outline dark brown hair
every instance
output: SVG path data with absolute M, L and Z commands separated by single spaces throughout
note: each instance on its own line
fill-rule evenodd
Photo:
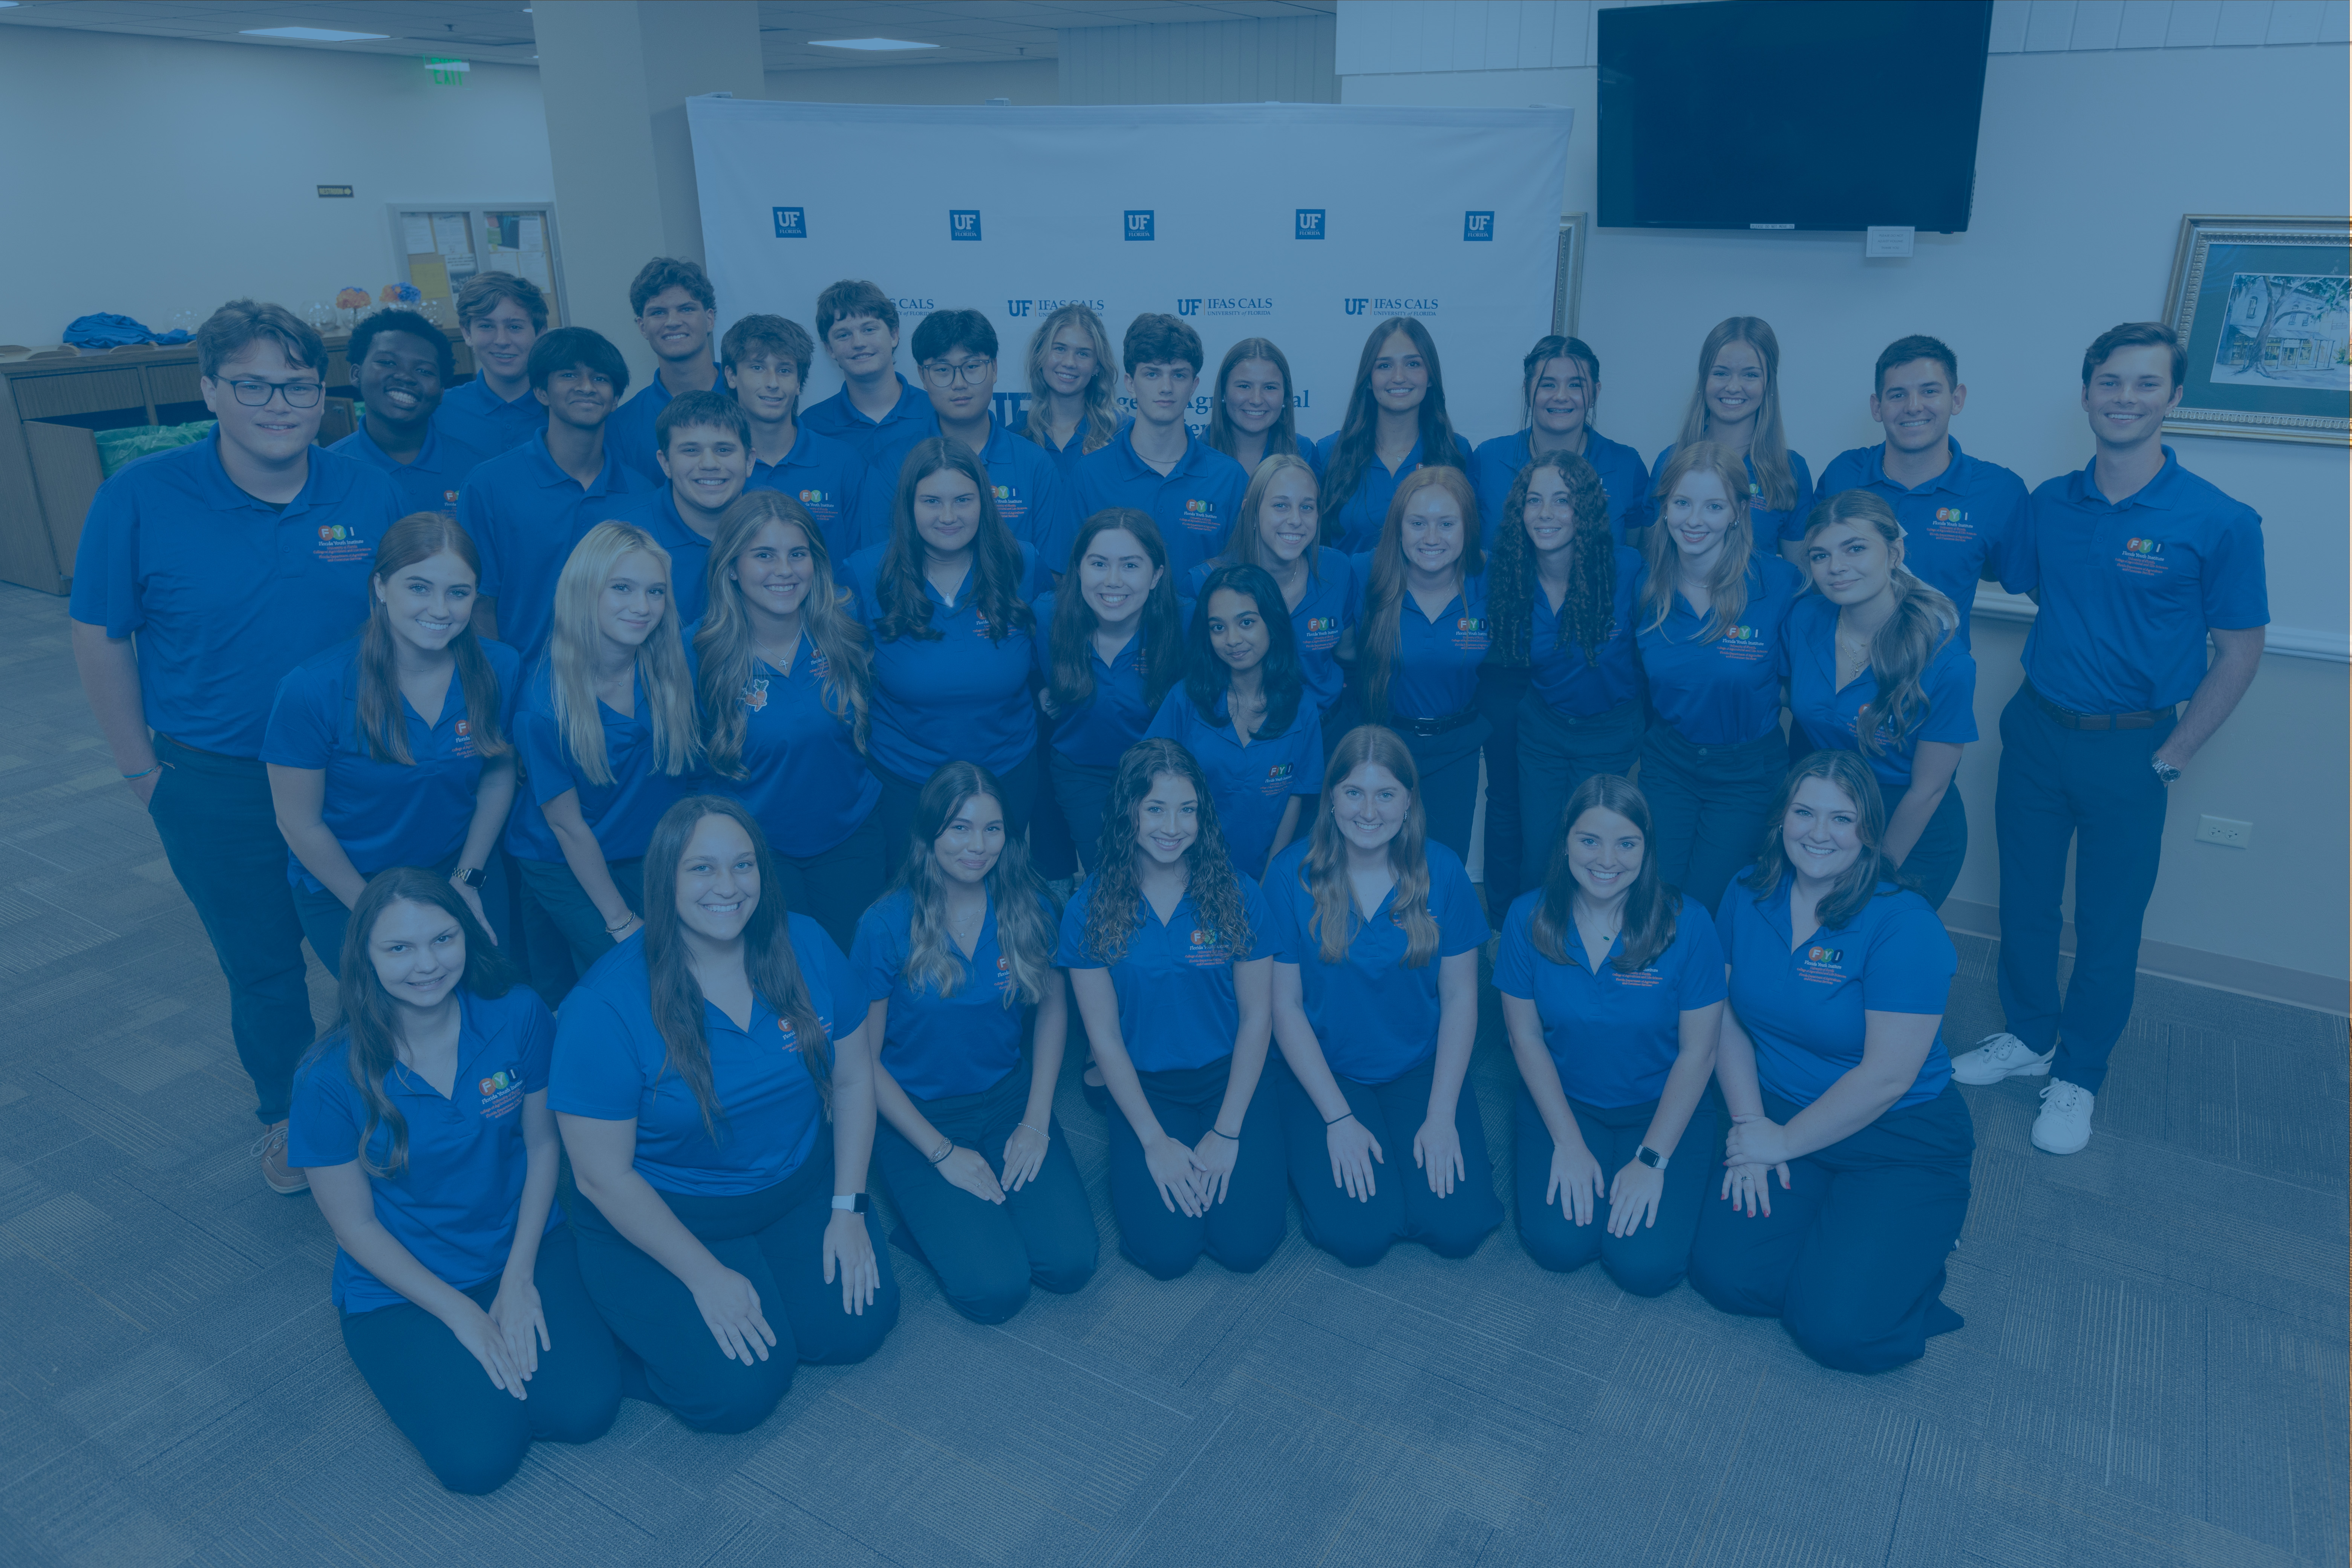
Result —
M 1441 464 L 1459 461 L 1458 442 L 1446 413 L 1442 372 L 1435 344 L 1426 327 L 1415 318 L 1396 315 L 1373 327 L 1361 352 L 1348 407 L 1322 480 L 1322 511 L 1326 539 L 1337 536 L 1339 514 L 1354 494 L 1367 465 L 1372 460 L 1377 431 L 1377 406 L 1370 386 L 1373 369 L 1386 339 L 1398 331 L 1406 335 L 1424 362 L 1428 373 L 1427 390 L 1417 411 L 1423 463 Z M 1465 520 L 1475 529 L 1475 505 L 1472 517 Z
M 482 570 L 477 548 L 464 529 L 443 513 L 419 512 L 399 520 L 379 539 L 371 570 L 371 583 L 387 596 L 373 594 L 369 617 L 361 635 L 355 699 L 356 727 L 373 759 L 413 766 L 401 704 L 394 634 L 387 597 L 395 574 L 443 552 L 456 555 L 473 575 L 478 591 Z M 499 722 L 503 693 L 470 621 L 446 645 L 454 658 L 466 708 L 468 736 L 477 754 L 486 759 L 506 755 L 511 748 Z
M 914 520 L 915 491 L 922 479 L 950 469 L 969 477 L 977 488 L 980 516 L 972 547 L 971 594 L 992 643 L 1001 644 L 1010 633 L 1027 634 L 1034 626 L 1034 613 L 1021 596 L 1022 564 L 1018 544 L 1003 523 L 984 467 L 968 446 L 953 437 L 932 437 L 917 443 L 903 462 L 893 506 L 891 533 L 877 570 L 876 589 L 881 612 L 872 628 L 877 643 L 900 639 L 941 640 L 945 635 L 931 626 L 933 605 L 924 590 L 925 545 Z
M 1092 542 L 1106 531 L 1123 531 L 1133 535 L 1161 575 L 1141 608 L 1142 658 L 1147 711 L 1155 712 L 1166 692 L 1184 671 L 1184 649 L 1176 588 L 1162 537 L 1150 514 L 1130 509 L 1112 508 L 1095 513 L 1078 531 L 1069 557 L 1070 569 L 1060 585 L 1049 634 L 1051 662 L 1048 688 L 1056 707 L 1065 713 L 1089 701 L 1095 694 L 1090 642 L 1099 619 L 1086 601 L 1078 579 L 1079 568 Z
M 1910 889 L 1916 885 L 1887 858 L 1881 847 L 1887 819 L 1883 795 L 1871 766 L 1859 752 L 1841 749 L 1815 751 L 1789 772 L 1777 796 L 1762 833 L 1756 863 L 1738 880 L 1758 900 L 1775 891 L 1794 871 L 1784 845 L 1784 826 L 1797 792 L 1805 779 L 1827 779 L 1854 805 L 1860 854 L 1815 909 L 1822 928 L 1835 930 L 1850 924 L 1885 882 Z
M 1610 526 L 1608 497 L 1594 468 L 1580 455 L 1561 452 L 1537 454 L 1521 470 L 1506 501 L 1488 569 L 1488 609 L 1491 630 L 1489 662 L 1519 668 L 1531 663 L 1534 623 L 1533 595 L 1540 591 L 1538 565 L 1523 516 L 1534 473 L 1547 468 L 1559 470 L 1570 491 L 1575 517 L 1570 579 L 1559 618 L 1564 639 L 1581 647 L 1589 661 L 1610 634 L 1616 584 L 1616 548 Z
M 1681 900 L 1676 889 L 1665 886 L 1658 870 L 1658 850 L 1651 811 L 1642 792 L 1621 774 L 1598 774 L 1588 777 L 1570 796 L 1558 821 L 1549 826 L 1552 838 L 1544 886 L 1531 922 L 1530 940 L 1539 954 L 1555 964 L 1570 962 L 1564 941 L 1573 926 L 1573 900 L 1579 889 L 1570 866 L 1566 841 L 1574 825 L 1586 812 L 1597 808 L 1612 812 L 1632 823 L 1643 839 L 1643 863 L 1627 894 L 1621 928 L 1624 946 L 1612 966 L 1622 974 L 1646 969 L 1674 942 Z M 1587 955 L 1596 965 L 1602 955 Z
M 1141 853 L 1135 815 L 1160 775 L 1181 777 L 1196 790 L 1198 833 L 1184 858 L 1188 893 L 1204 927 L 1236 962 L 1246 955 L 1254 941 L 1231 856 L 1220 826 L 1208 778 L 1190 752 L 1172 739 L 1147 738 L 1129 748 L 1120 760 L 1105 808 L 1084 936 L 1087 952 L 1107 966 L 1118 963 L 1145 915 L 1134 862 Z

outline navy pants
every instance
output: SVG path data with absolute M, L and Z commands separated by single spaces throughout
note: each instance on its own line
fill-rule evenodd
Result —
M 1428 839 L 1444 844 L 1467 865 L 1471 833 L 1475 820 L 1481 752 L 1490 727 L 1482 717 L 1456 730 L 1436 736 L 1420 736 L 1400 729 L 1397 732 L 1414 758 Z M 1311 826 L 1317 803 L 1311 800 L 1302 805 L 1302 832 Z
M 1620 1289 L 1641 1298 L 1661 1296 L 1683 1279 L 1704 1200 L 1711 1182 L 1719 1184 L 1720 1128 L 1710 1099 L 1702 1099 L 1669 1157 L 1654 1223 L 1621 1238 L 1609 1235 L 1607 1191 L 1641 1145 L 1659 1103 L 1605 1109 L 1570 1099 L 1567 1101 L 1584 1143 L 1601 1167 L 1604 1188 L 1589 1224 L 1579 1226 L 1569 1218 L 1558 1195 L 1545 1202 L 1555 1143 L 1531 1096 L 1523 1085 L 1517 1095 L 1515 1166 L 1517 1222 L 1523 1246 L 1531 1258 L 1549 1271 L 1571 1272 L 1597 1260 Z
M 1325 1122 L 1320 1112 L 1286 1065 L 1274 1060 L 1259 1093 L 1276 1092 L 1292 1184 L 1299 1196 L 1307 1238 L 1352 1268 L 1375 1264 L 1400 1240 L 1418 1241 L 1444 1258 L 1467 1258 L 1501 1222 L 1503 1211 L 1494 1189 L 1492 1164 L 1475 1097 L 1466 1080 L 1457 1099 L 1454 1119 L 1465 1173 L 1443 1199 L 1431 1190 L 1426 1173 L 1413 1163 L 1412 1140 L 1427 1118 L 1434 1066 L 1434 1058 L 1392 1080 L 1370 1085 L 1333 1075 L 1356 1119 L 1381 1142 L 1383 1159 L 1374 1164 L 1375 1192 L 1370 1200 L 1357 1200 L 1333 1179 Z
M 758 1293 L 762 1316 L 778 1339 L 766 1359 L 748 1367 L 720 1351 L 685 1283 L 619 1234 L 584 1196 L 566 1200 L 580 1235 L 580 1270 L 588 1293 L 617 1340 L 642 1361 L 651 1395 L 692 1428 L 730 1433 L 748 1430 L 766 1419 L 789 1388 L 798 1362 L 850 1365 L 872 1355 L 898 1321 L 899 1295 L 877 1215 L 864 1216 L 879 1267 L 879 1289 L 862 1316 L 844 1310 L 839 1282 L 823 1279 L 822 1241 L 832 1216 L 833 1149 L 830 1131 L 824 1131 L 801 1168 L 763 1192 L 734 1196 L 708 1196 L 657 1191 L 682 1224 L 726 1267 L 749 1279 Z
M 1720 1166 L 1708 1188 L 1689 1258 L 1692 1287 L 1719 1310 L 1740 1315 L 1779 1317 L 1800 1349 L 1832 1369 L 1865 1373 L 1886 1370 L 1921 1357 L 1927 1338 L 1963 1327 L 1963 1319 L 1941 1301 L 1947 1259 L 1963 1227 L 1969 1201 L 1973 1131 L 1966 1102 L 1949 1083 L 1934 1100 L 1889 1111 L 1853 1135 L 1790 1163 L 1791 1188 L 1770 1177 L 1772 1213 L 1750 1217 L 1720 1196 Z M 1801 1109 L 1767 1092 L 1763 1107 L 1771 1120 L 1784 1124 Z
M 1954 778 L 1900 868 L 1914 881 L 1932 910 L 1945 902 L 1965 862 L 1968 842 L 1968 825 L 1958 779 Z M 1903 793 L 1887 796 L 1885 805 L 1889 819 L 1905 796 Z
M 297 883 L 291 889 L 302 931 L 313 952 L 329 973 L 340 979 L 340 963 L 351 911 L 332 892 Z M 490 933 L 504 948 L 512 942 L 508 928 L 509 899 L 506 887 L 503 857 L 493 853 L 485 868 L 484 883 L 476 890 L 488 921 Z M 430 868 L 445 879 L 455 869 L 462 847 Z
M 1521 887 L 1540 885 L 1565 826 L 1559 819 L 1570 797 L 1585 779 L 1600 773 L 1629 774 L 1641 753 L 1644 726 L 1642 702 L 1630 699 L 1600 714 L 1580 718 L 1560 713 L 1531 689 L 1520 703 L 1516 736 L 1524 831 Z
M 846 954 L 853 946 L 859 917 L 884 891 L 884 842 L 878 806 L 838 845 L 810 857 L 773 856 L 788 910 L 815 919 Z
M 883 837 L 883 860 L 886 882 L 894 876 L 906 857 L 921 792 L 929 779 L 906 780 L 875 763 L 868 765 L 883 787 L 875 813 Z M 1005 812 L 1007 836 L 1017 837 L 1028 831 L 1034 799 L 1038 790 L 1038 759 L 1034 750 L 998 777 L 1006 797 L 1000 803 Z
M 1654 715 L 1642 741 L 1640 785 L 1653 816 L 1653 847 L 1663 879 L 1713 911 L 1734 876 L 1757 860 L 1777 795 L 1788 771 L 1787 744 L 1777 726 L 1759 740 L 1736 744 L 1702 746 L 1691 742 Z
M 1006 1321 L 1026 1303 L 1032 1285 L 1063 1295 L 1082 1288 L 1097 1269 L 1099 1249 L 1091 1205 L 1057 1121 L 1048 1116 L 1048 1151 L 1037 1173 L 1000 1205 L 987 1202 L 950 1183 L 887 1121 L 878 1121 L 874 1155 L 916 1253 L 935 1269 L 950 1304 L 968 1319 L 988 1325 Z M 958 1145 L 976 1150 L 1001 1177 L 1006 1142 L 1024 1113 L 1031 1073 L 1025 1059 L 996 1085 L 976 1094 L 914 1102 L 934 1127 Z
M 522 883 L 527 905 L 560 940 L 562 945 L 535 938 L 526 945 L 531 984 L 553 1008 L 574 981 L 616 944 L 605 927 L 605 918 L 580 884 L 568 862 L 517 858 L 514 863 Z M 644 913 L 643 858 L 607 861 L 607 871 L 628 908 L 642 919 Z
M 1225 1197 L 1197 1217 L 1166 1207 L 1146 1163 L 1140 1141 L 1115 1103 L 1108 1117 L 1110 1195 L 1125 1256 L 1157 1279 L 1172 1279 L 1186 1274 L 1203 1253 L 1234 1272 L 1251 1273 L 1265 1263 L 1283 1241 L 1287 1224 L 1287 1191 L 1282 1127 L 1269 1082 L 1262 1077 L 1242 1123 L 1239 1152 Z M 1191 1148 L 1209 1133 L 1223 1104 L 1232 1060 L 1231 1055 L 1201 1068 L 1139 1074 L 1143 1091 L 1164 1132 Z
M 278 827 L 263 763 L 196 750 L 158 734 L 154 745 L 162 768 L 148 808 L 174 876 L 198 913 L 229 989 L 231 1034 L 241 1063 L 256 1088 L 257 1119 L 267 1126 L 288 1119 L 294 1068 L 315 1036 L 302 947 L 303 932 L 287 876 L 289 851 Z
M 1517 742 L 1517 710 L 1529 679 L 1528 669 L 1488 664 L 1479 670 L 1478 702 L 1490 728 L 1484 748 L 1486 773 L 1483 875 L 1487 908 L 1496 923 L 1521 889 L 1520 873 L 1523 853 L 1523 835 Z
M 1050 757 L 1052 788 L 1068 830 L 1078 865 L 1091 870 L 1098 857 L 1101 822 L 1117 772 L 1115 766 L 1102 767 L 1078 763 L 1057 752 Z
M 515 1474 L 533 1440 L 583 1444 L 601 1436 L 612 1425 L 622 1395 L 618 1360 L 611 1335 L 583 1288 L 572 1230 L 561 1225 L 542 1237 L 533 1271 L 549 1339 L 521 1401 L 492 1384 L 478 1361 L 439 1320 L 410 1301 L 341 1316 L 342 1336 L 354 1363 L 384 1410 L 446 1489 L 477 1496 L 495 1491 Z M 487 1311 L 496 1297 L 500 1280 L 493 1279 L 463 1292 Z
M 2053 1076 L 2096 1094 L 2104 1082 L 2108 1057 L 2130 1016 L 2144 916 L 2157 880 L 2168 795 L 2149 761 L 2175 727 L 2168 720 L 2146 730 L 2068 731 L 2042 711 L 2028 684 L 2002 711 L 1996 807 L 2000 873 L 2000 994 L 2009 1030 L 2038 1052 L 2058 1047 Z M 2070 842 L 2074 851 L 2076 959 L 2062 1004 L 2058 979 L 2063 898 Z

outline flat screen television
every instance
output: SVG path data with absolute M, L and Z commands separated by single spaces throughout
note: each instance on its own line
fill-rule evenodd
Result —
M 1969 227 L 1992 0 L 1712 0 L 1708 3 L 1608 8 L 1599 14 L 1599 225 L 1609 226 L 1853 231 L 1882 225 L 1951 233 Z

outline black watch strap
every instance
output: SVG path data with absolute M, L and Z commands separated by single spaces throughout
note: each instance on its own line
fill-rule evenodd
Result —
M 1639 1147 L 1634 1157 L 1640 1163 L 1652 1168 L 1663 1170 L 1667 1163 L 1667 1157 L 1645 1144 Z

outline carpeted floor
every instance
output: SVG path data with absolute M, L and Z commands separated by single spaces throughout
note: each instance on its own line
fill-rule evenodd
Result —
M 1914 1366 L 1866 1380 L 1814 1367 L 1773 1323 L 1723 1318 L 1685 1290 L 1636 1301 L 1597 1272 L 1549 1277 L 1521 1253 L 1509 1223 L 1465 1263 L 1407 1248 L 1356 1272 L 1293 1238 L 1262 1273 L 1156 1283 L 1114 1255 L 1100 1122 L 1067 1082 L 1059 1110 L 1095 1194 L 1107 1261 L 1090 1287 L 985 1330 L 955 1316 L 923 1268 L 894 1252 L 907 1310 L 884 1351 L 859 1368 L 803 1369 L 779 1414 L 748 1436 L 700 1436 L 641 1404 L 588 1448 L 540 1447 L 502 1493 L 478 1500 L 443 1494 L 373 1402 L 344 1354 L 326 1293 L 332 1237 L 310 1201 L 267 1193 L 249 1156 L 252 1095 L 228 1046 L 225 985 L 143 815 L 116 780 L 71 672 L 62 601 L 0 586 L 12 633 L 0 654 L 0 1562 L 16 1568 L 257 1564 L 1148 1564 L 2000 1565 L 2003 1568 L 2264 1568 L 2347 1562 L 2347 1034 L 2340 1018 L 2146 979 L 2086 1154 L 2055 1160 L 2028 1147 L 2032 1087 L 1968 1090 L 1979 1140 L 1973 1209 L 1947 1297 L 1969 1320 Z M 1948 1035 L 1965 1043 L 1998 1024 L 1990 943 L 1965 937 Z M 1507 1161 L 1512 1072 L 1490 998 L 1474 1075 L 1491 1143 Z

